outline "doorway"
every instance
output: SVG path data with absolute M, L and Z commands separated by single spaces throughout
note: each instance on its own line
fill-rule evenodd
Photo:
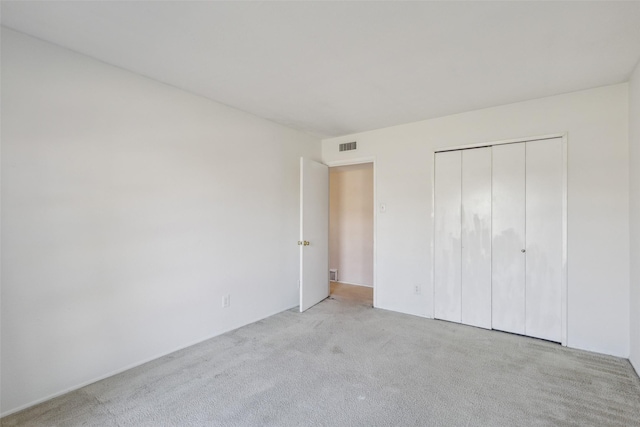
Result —
M 329 172 L 329 243 L 330 295 L 336 299 L 355 301 L 374 306 L 374 226 L 375 222 L 374 195 L 374 163 L 360 163 L 356 164 L 330 167 Z

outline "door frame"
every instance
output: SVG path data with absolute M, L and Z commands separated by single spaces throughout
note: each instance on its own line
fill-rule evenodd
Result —
M 434 236 L 431 243 L 432 257 L 432 265 L 433 303 L 432 312 L 435 316 L 435 196 L 435 154 L 441 152 L 453 151 L 492 146 L 560 138 L 562 146 L 562 250 L 561 295 L 561 346 L 567 346 L 568 340 L 568 221 L 568 133 L 560 133 L 487 142 L 475 143 L 457 146 L 434 148 L 431 161 L 432 169 L 432 207 L 431 211 L 432 225 L 432 236 Z
M 377 205 L 378 207 L 377 198 L 377 184 L 376 161 L 375 155 L 370 157 L 365 157 L 353 158 L 345 160 L 339 160 L 327 162 L 324 162 L 329 168 L 341 166 L 348 166 L 368 163 L 372 163 L 373 171 L 373 307 L 378 308 L 377 295 Z

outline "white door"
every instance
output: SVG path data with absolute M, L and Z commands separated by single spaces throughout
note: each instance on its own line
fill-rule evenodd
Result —
M 525 217 L 525 143 L 492 146 L 493 163 L 492 172 L 493 177 L 492 200 L 492 329 L 521 334 L 525 334 Z
M 526 149 L 526 309 L 526 335 L 558 342 L 562 339 L 561 323 L 562 312 L 561 308 L 562 294 L 562 250 L 563 186 L 562 139 L 549 139 L 549 140 L 526 142 Z
M 328 251 L 329 219 L 329 185 L 328 166 L 308 159 L 300 158 L 300 238 L 299 244 L 300 258 L 300 312 L 305 311 L 329 296 L 329 264 Z
M 461 238 L 462 247 L 461 254 L 461 323 L 491 329 L 491 228 L 492 208 L 491 204 L 492 168 L 491 147 L 462 150 L 462 200 L 461 221 L 462 225 Z
M 562 263 L 563 173 L 562 138 L 497 146 L 493 146 L 493 197 L 492 320 L 493 328 L 557 342 L 562 341 Z
M 434 267 L 435 271 L 434 296 L 434 318 L 461 323 L 461 205 L 462 201 L 461 186 L 461 151 L 456 151 L 435 153 L 435 228 Z
M 438 153 L 435 157 L 435 318 L 462 323 L 485 328 L 491 328 L 491 147 L 481 148 Z
M 490 147 L 435 153 L 434 318 L 562 342 L 563 304 L 563 279 L 563 147 L 561 138 L 508 144 Z

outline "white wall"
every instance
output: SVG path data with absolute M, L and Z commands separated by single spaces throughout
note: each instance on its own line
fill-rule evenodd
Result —
M 9 30 L 2 29 L 2 336 L 2 413 L 8 413 L 64 391 L 297 305 L 298 251 L 299 155 L 320 159 L 320 140 Z M 231 294 L 231 308 L 222 309 L 222 296 Z
M 386 212 L 376 215 L 376 294 L 379 307 L 427 317 L 433 317 L 432 247 L 433 243 L 432 195 L 433 151 L 437 148 L 568 132 L 568 227 L 568 346 L 625 357 L 629 356 L 629 227 L 628 84 L 600 88 L 412 123 L 323 141 L 323 158 L 325 162 L 372 157 L 376 159 L 376 201 L 386 204 Z M 338 143 L 357 140 L 358 150 L 339 153 Z M 413 295 L 414 285 L 422 285 L 422 295 Z
M 330 269 L 338 269 L 339 282 L 369 286 L 373 286 L 373 168 L 371 162 L 358 165 L 330 168 L 330 216 L 329 239 Z
M 630 224 L 631 250 L 630 254 L 631 264 L 630 320 L 631 324 L 631 352 L 630 359 L 638 374 L 640 374 L 640 62 L 636 67 L 630 81 L 629 94 L 630 107 L 629 112 L 630 170 Z

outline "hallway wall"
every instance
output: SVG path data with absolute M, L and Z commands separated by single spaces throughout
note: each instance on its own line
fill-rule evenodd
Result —
M 373 286 L 373 223 L 374 219 L 373 210 L 373 170 L 372 163 L 367 164 L 330 168 L 330 233 L 329 237 L 330 269 L 338 269 L 339 282 L 368 286 Z

